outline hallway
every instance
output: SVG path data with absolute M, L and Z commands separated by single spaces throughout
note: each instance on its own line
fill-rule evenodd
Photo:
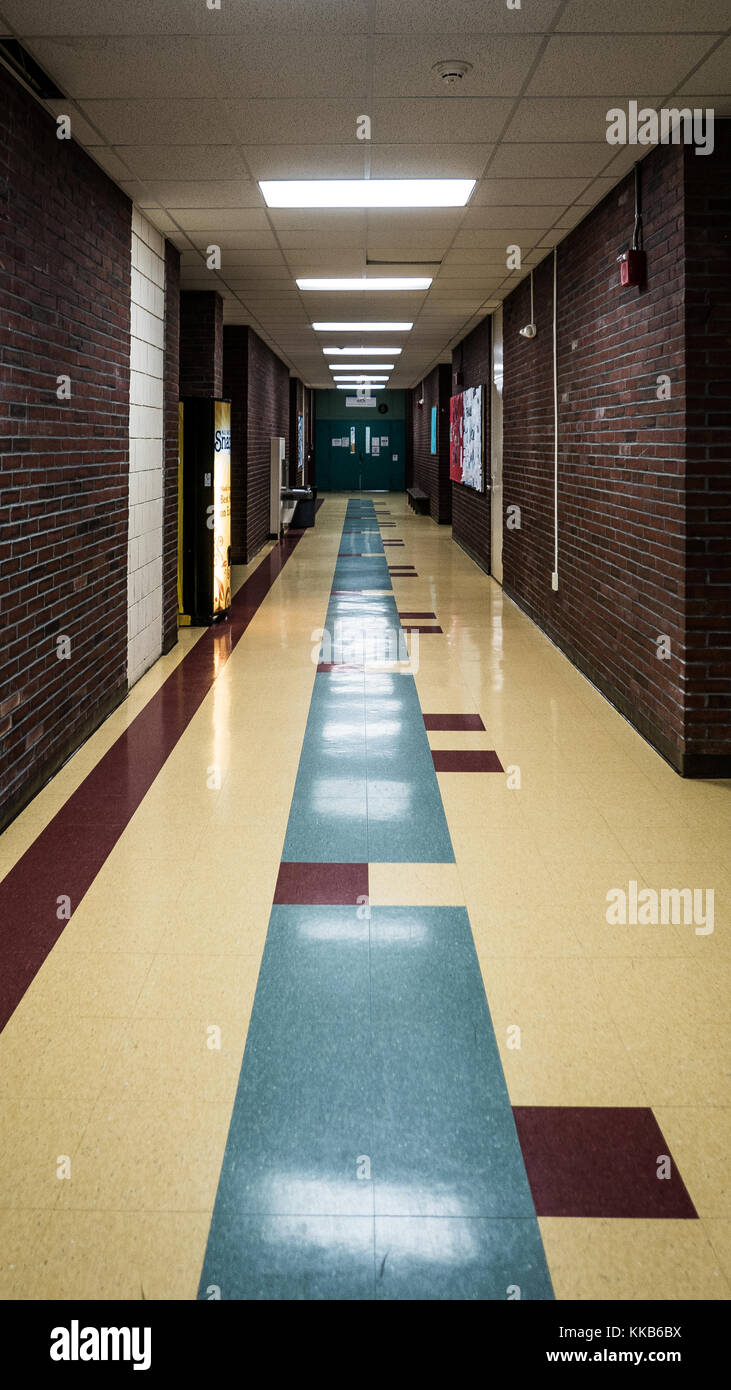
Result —
M 235 571 L 230 622 L 189 629 L 0 837 L 3 978 L 0 1296 L 7 1298 L 242 1299 L 728 1299 L 731 1279 L 731 1215 L 725 1159 L 731 1137 L 728 1103 L 729 783 L 682 780 L 439 526 L 409 511 L 403 494 L 329 495 L 314 530 L 290 534 Z M 703 883 L 702 897 L 669 893 Z

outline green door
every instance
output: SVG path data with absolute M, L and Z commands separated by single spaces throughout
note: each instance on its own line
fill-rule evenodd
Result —
M 352 416 L 346 420 L 321 420 L 317 422 L 316 439 L 316 466 L 317 486 L 320 491 L 347 491 L 404 490 L 404 420 L 353 420 Z

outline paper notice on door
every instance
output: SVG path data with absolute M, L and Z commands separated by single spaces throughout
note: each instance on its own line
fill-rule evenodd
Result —
M 348 436 L 342 436 L 341 439 L 341 447 L 348 447 L 349 441 Z
M 374 436 L 371 442 L 371 453 L 373 457 L 378 457 L 380 454 L 380 447 L 379 438 Z
M 341 447 L 341 437 L 332 438 L 332 447 Z
M 398 455 L 396 454 L 392 454 L 392 461 L 397 463 L 398 459 Z
M 381 436 L 380 441 L 382 447 L 387 447 L 389 441 L 387 436 Z

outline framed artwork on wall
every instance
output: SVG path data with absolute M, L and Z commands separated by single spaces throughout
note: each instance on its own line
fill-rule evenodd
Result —
M 483 455 L 484 451 L 483 430 L 483 386 L 479 385 L 468 389 L 450 399 L 450 478 L 480 492 L 484 490 Z
M 431 409 L 431 440 L 430 451 L 433 456 L 438 453 L 437 431 L 437 407 L 433 406 Z

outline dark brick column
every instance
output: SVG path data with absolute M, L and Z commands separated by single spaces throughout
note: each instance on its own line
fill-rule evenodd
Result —
M 180 299 L 180 395 L 220 398 L 223 393 L 223 307 L 221 295 L 215 291 L 182 291 Z

